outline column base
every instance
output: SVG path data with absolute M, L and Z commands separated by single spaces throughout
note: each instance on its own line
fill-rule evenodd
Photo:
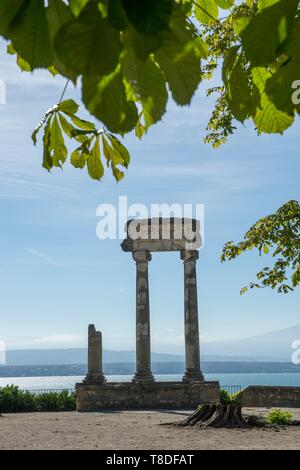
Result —
M 104 375 L 100 373 L 88 373 L 85 377 L 83 381 L 84 384 L 105 384 L 107 381 Z
M 133 383 L 154 383 L 155 381 L 153 374 L 151 372 L 146 374 L 136 372 L 132 380 Z
M 197 383 L 202 382 L 204 381 L 204 377 L 201 371 L 202 370 L 189 369 L 187 370 L 186 370 L 183 376 L 182 381 L 184 383 Z

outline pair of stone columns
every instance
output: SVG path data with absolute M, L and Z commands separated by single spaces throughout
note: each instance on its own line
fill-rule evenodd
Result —
M 155 381 L 151 370 L 150 327 L 149 287 L 148 276 L 148 264 L 151 259 L 150 251 L 133 251 L 132 255 L 136 263 L 136 372 L 133 378 L 133 382 L 150 383 Z M 183 382 L 188 383 L 204 381 L 200 368 L 199 334 L 197 292 L 196 271 L 196 261 L 198 258 L 198 250 L 181 250 L 181 258 L 184 263 L 184 300 L 185 346 L 185 353 L 186 369 L 183 378 Z

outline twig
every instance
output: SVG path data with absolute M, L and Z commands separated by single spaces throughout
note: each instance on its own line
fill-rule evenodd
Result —
M 59 105 L 61 103 L 64 96 L 67 88 L 70 81 L 69 78 L 66 83 L 61 96 L 59 101 Z

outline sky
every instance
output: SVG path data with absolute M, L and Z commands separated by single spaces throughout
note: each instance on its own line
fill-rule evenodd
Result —
M 283 296 L 269 289 L 255 290 L 241 297 L 239 289 L 250 281 L 255 281 L 255 273 L 271 261 L 269 255 L 246 254 L 234 261 L 221 264 L 220 259 L 223 244 L 229 240 L 239 241 L 249 226 L 261 217 L 273 212 L 288 199 L 299 199 L 299 121 L 282 136 L 257 136 L 252 125 L 239 125 L 235 135 L 217 151 L 202 143 L 213 102 L 204 95 L 208 82 L 200 85 L 190 107 L 179 108 L 169 99 L 168 110 L 162 121 L 151 128 L 140 143 L 132 134 L 123 139 L 131 154 L 132 160 L 124 180 L 117 184 L 108 171 L 102 182 L 92 181 L 86 173 L 67 164 L 63 170 L 57 169 L 48 174 L 41 166 L 41 146 L 34 147 L 29 136 L 47 109 L 59 101 L 65 80 L 40 70 L 31 75 L 18 70 L 14 57 L 5 55 L 5 45 L 0 44 L 0 78 L 6 85 L 6 105 L 0 105 L 0 224 L 1 235 L 0 256 L 0 339 L 11 349 L 84 347 L 87 343 L 87 325 L 92 322 L 102 331 L 104 349 L 131 350 L 135 348 L 135 265 L 130 253 L 124 253 L 120 247 L 120 240 L 99 240 L 96 235 L 97 218 L 96 210 L 100 203 L 110 203 L 118 207 L 119 196 L 127 196 L 128 204 L 141 203 L 149 207 L 153 203 L 205 204 L 205 239 L 197 264 L 199 313 L 201 342 L 246 337 L 299 324 L 299 309 L 300 291 Z M 181 353 L 183 349 L 183 266 L 178 253 L 154 253 L 149 268 L 152 350 L 159 352 Z M 80 90 L 68 86 L 66 97 L 80 101 Z M 79 115 L 89 117 L 82 105 Z

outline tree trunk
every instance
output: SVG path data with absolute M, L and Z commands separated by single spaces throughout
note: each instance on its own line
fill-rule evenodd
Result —
M 241 410 L 241 405 L 233 404 L 218 404 L 216 405 L 205 405 L 199 406 L 195 412 L 187 418 L 175 425 L 180 426 L 213 427 L 232 427 L 230 428 L 239 427 L 247 427 L 250 425 L 258 425 L 253 421 L 248 423 L 248 418 L 243 418 Z M 263 424 L 260 421 L 259 424 Z

